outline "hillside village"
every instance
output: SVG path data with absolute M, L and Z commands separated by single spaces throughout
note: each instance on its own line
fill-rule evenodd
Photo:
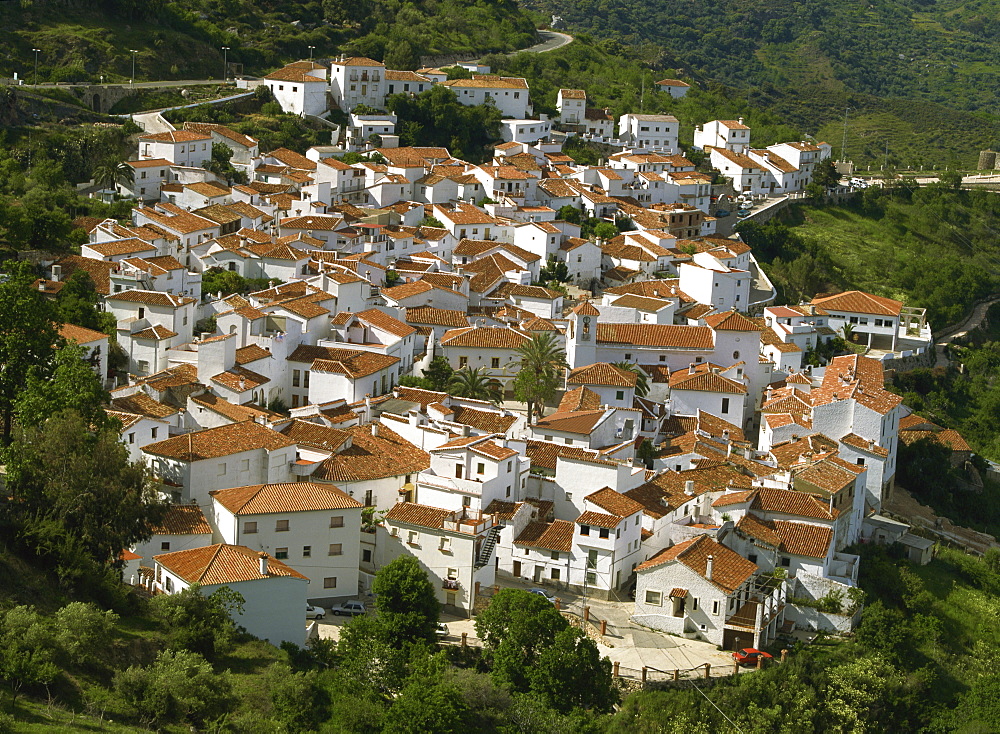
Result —
M 759 648 L 794 630 L 846 631 L 858 615 L 816 615 L 816 601 L 852 595 L 861 559 L 845 550 L 858 542 L 902 542 L 915 561 L 928 560 L 930 543 L 879 512 L 893 490 L 899 443 L 908 431 L 938 437 L 942 429 L 915 416 L 884 384 L 888 365 L 929 352 L 932 336 L 919 306 L 857 291 L 818 295 L 808 303 L 778 304 L 776 291 L 740 236 L 721 237 L 713 215 L 712 180 L 681 154 L 676 117 L 627 113 L 618 120 L 587 106 L 586 90 L 560 89 L 557 119 L 534 118 L 527 82 L 472 65 L 472 79 L 449 79 L 442 70 L 393 71 L 367 58 L 338 58 L 327 64 L 297 61 L 261 79 L 285 111 L 321 117 L 333 105 L 351 115 L 340 146 L 262 151 L 256 140 L 214 123 L 144 133 L 119 194 L 137 199 L 131 222 L 88 219 L 82 253 L 53 260 L 36 287 L 54 297 L 76 271 L 88 272 L 116 323 L 116 348 L 103 333 L 66 324 L 62 336 L 88 349 L 132 457 L 146 464 L 173 505 L 150 541 L 123 551 L 125 580 L 154 594 L 234 584 L 245 598 L 244 626 L 262 639 L 304 643 L 306 602 L 326 606 L 368 594 L 375 571 L 402 554 L 415 555 L 434 582 L 447 612 L 470 616 L 487 588 L 524 580 L 557 596 L 563 589 L 625 604 L 635 624 L 733 649 L 741 642 Z M 457 160 L 444 148 L 399 147 L 395 116 L 379 112 L 389 94 L 419 92 L 445 84 L 463 104 L 494 104 L 503 111 L 503 139 L 486 165 Z M 796 140 L 756 150 L 742 120 L 714 120 L 697 127 L 694 141 L 737 192 L 754 197 L 803 191 L 831 146 Z M 525 353 L 541 345 L 566 358 L 554 403 L 529 412 L 513 393 Z M 497 386 L 495 401 L 415 383 L 446 362 L 451 371 Z M 581 166 L 561 150 L 567 134 L 616 148 L 601 166 Z M 217 143 L 226 145 L 249 183 L 230 186 L 201 166 Z M 269 282 L 264 289 L 228 296 L 203 290 L 203 278 L 222 272 Z M 571 210 L 619 228 L 604 238 L 563 217 Z M 968 459 L 969 447 L 952 431 L 945 440 L 959 465 Z M 686 83 L 663 79 L 661 88 L 682 96 Z M 127 367 L 111 370 L 112 349 L 120 349 Z M 340 159 L 349 150 L 370 156 L 350 165 Z

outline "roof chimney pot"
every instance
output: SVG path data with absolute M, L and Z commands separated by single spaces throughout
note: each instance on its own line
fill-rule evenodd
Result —
M 268 557 L 266 553 L 262 552 L 258 553 L 259 567 L 259 571 L 260 575 L 264 576 L 268 576 Z

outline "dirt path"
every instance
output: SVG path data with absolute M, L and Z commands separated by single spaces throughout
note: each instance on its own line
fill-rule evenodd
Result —
M 1000 297 L 995 297 L 991 299 L 978 304 L 974 307 L 967 318 L 961 323 L 947 330 L 938 336 L 935 346 L 936 356 L 935 367 L 946 367 L 950 362 L 945 354 L 945 346 L 958 337 L 964 336 L 969 332 L 981 325 L 989 308 L 996 303 L 1000 302 Z
M 914 526 L 926 529 L 940 538 L 961 546 L 974 553 L 983 554 L 988 548 L 1000 545 L 993 536 L 968 528 L 954 524 L 951 520 L 937 515 L 931 508 L 918 502 L 905 488 L 897 485 L 893 490 L 889 500 L 883 508 L 890 513 L 898 516 Z

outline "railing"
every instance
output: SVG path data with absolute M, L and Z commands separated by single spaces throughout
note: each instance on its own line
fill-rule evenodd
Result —
M 453 590 L 457 591 L 460 587 L 459 580 L 446 578 L 442 580 L 442 588 L 446 590 Z

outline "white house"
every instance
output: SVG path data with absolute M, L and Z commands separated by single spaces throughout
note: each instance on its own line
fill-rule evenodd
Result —
M 734 153 L 742 153 L 750 148 L 750 128 L 745 125 L 742 117 L 737 120 L 715 120 L 696 127 L 694 132 L 693 147 L 705 150 L 711 147 L 722 148 Z
M 296 61 L 263 77 L 267 85 L 284 112 L 304 116 L 320 116 L 328 110 L 327 95 L 328 86 L 325 66 L 311 61 Z
M 557 107 L 560 123 L 564 125 L 580 125 L 585 122 L 587 97 L 585 90 L 577 89 L 560 89 L 557 95 Z
M 301 647 L 305 642 L 306 629 L 305 612 L 308 578 L 267 554 L 237 545 L 217 544 L 200 548 L 184 550 L 155 556 L 153 590 L 169 594 L 178 593 L 198 583 L 200 593 L 208 596 L 221 587 L 227 587 L 239 593 L 243 599 L 242 611 L 232 611 L 234 624 L 245 628 L 247 632 L 276 646 L 289 642 Z
M 213 536 L 212 529 L 200 507 L 193 504 L 173 504 L 168 507 L 159 525 L 153 527 L 150 539 L 136 544 L 131 550 L 140 556 L 147 567 L 153 567 L 153 557 L 158 554 L 205 547 L 212 544 Z
M 629 147 L 644 150 L 671 153 L 678 151 L 679 121 L 673 115 L 652 115 L 628 113 L 620 117 L 618 123 L 618 131 L 619 139 Z
M 459 102 L 465 105 L 473 106 L 490 103 L 496 106 L 503 118 L 523 120 L 528 118 L 530 110 L 528 84 L 524 78 L 502 77 L 494 75 L 474 75 L 472 79 L 458 79 L 445 81 L 440 84 L 449 88 L 455 93 Z
M 655 82 L 655 86 L 662 91 L 674 98 L 680 98 L 686 95 L 690 88 L 690 84 L 676 79 L 665 79 Z
M 384 75 L 386 70 L 384 64 L 365 57 L 346 57 L 342 56 L 331 62 L 330 93 L 334 103 L 346 112 L 350 112 L 359 105 L 380 109 L 384 106 L 386 91 Z

